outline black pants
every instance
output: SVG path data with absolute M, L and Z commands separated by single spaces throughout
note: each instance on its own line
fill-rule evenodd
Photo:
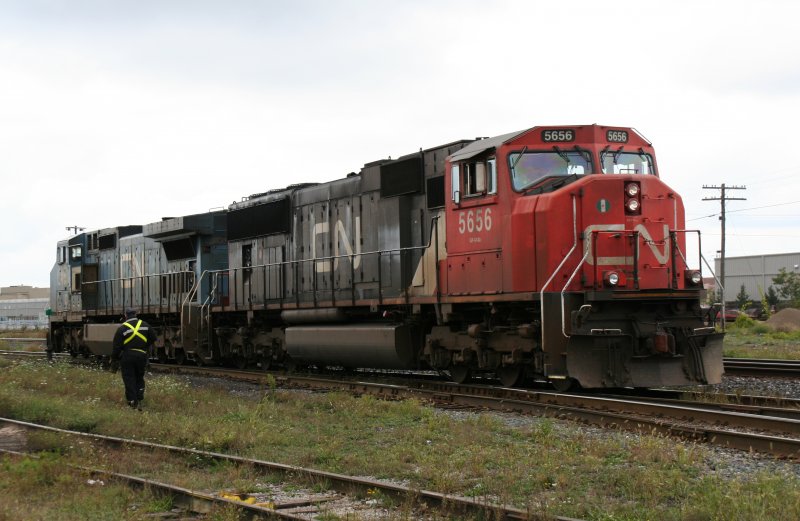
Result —
M 120 366 L 121 374 L 125 388 L 125 397 L 128 402 L 138 402 L 144 399 L 144 395 L 145 385 L 144 376 L 148 358 L 146 354 L 138 351 L 124 350 L 120 358 Z

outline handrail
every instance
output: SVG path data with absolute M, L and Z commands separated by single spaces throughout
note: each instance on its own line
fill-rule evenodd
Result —
M 382 303 L 382 286 L 380 262 L 384 256 L 388 256 L 390 264 L 395 255 L 402 255 L 408 252 L 415 251 L 423 252 L 435 244 L 437 248 L 435 252 L 436 270 L 438 272 L 438 222 L 441 216 L 437 215 L 431 217 L 431 231 L 426 244 L 422 245 L 354 253 L 347 253 L 303 259 L 298 259 L 215 270 L 210 270 L 210 273 L 221 274 L 235 281 L 227 287 L 229 292 L 238 288 L 237 274 L 246 270 L 258 271 L 266 275 L 270 269 L 280 268 L 279 275 L 285 276 L 284 269 L 290 265 L 294 276 L 295 292 L 299 300 L 299 275 L 301 268 L 297 267 L 310 263 L 327 263 L 330 267 L 329 272 L 331 279 L 330 290 L 332 295 L 331 300 L 336 301 L 335 292 L 337 288 L 333 281 L 335 272 L 333 268 L 336 260 L 347 259 L 351 262 L 351 274 L 354 274 L 354 265 L 357 258 L 377 256 L 378 264 L 378 300 Z M 312 279 L 314 300 L 316 304 L 318 297 L 316 270 Z M 351 276 L 350 288 L 352 301 L 355 301 L 355 277 Z M 438 273 L 436 273 L 436 286 L 438 291 L 439 286 Z M 238 309 L 238 302 L 234 301 L 232 305 Z M 264 297 L 264 302 L 268 301 L 266 291 Z M 437 291 L 437 297 L 440 301 L 441 295 Z M 346 290 L 348 287 L 340 287 L 339 290 Z M 279 300 L 284 300 L 282 295 Z M 408 296 L 406 291 L 406 300 Z
M 196 280 L 192 287 L 189 291 L 181 304 L 180 315 L 180 319 L 181 325 L 180 329 L 181 333 L 181 344 L 184 349 L 186 344 L 185 339 L 185 330 L 183 322 L 184 313 L 188 303 L 192 301 L 201 285 L 203 279 L 208 272 L 208 270 L 204 270 L 201 274 L 201 276 L 196 278 Z M 191 322 L 191 313 L 189 313 L 187 325 Z
M 136 282 L 141 285 L 139 289 L 140 311 L 151 312 L 153 296 L 149 289 L 155 277 L 157 284 L 163 276 L 180 276 L 180 281 L 186 281 L 190 275 L 194 278 L 195 272 L 187 270 L 168 272 L 141 275 L 130 277 L 121 277 L 91 281 L 81 283 L 81 295 L 84 291 L 83 288 L 93 285 L 97 287 L 96 295 L 103 294 L 103 306 L 97 305 L 91 309 L 98 310 L 103 309 L 106 313 L 113 312 L 117 303 L 114 298 L 115 286 L 123 286 L 118 289 L 121 294 L 120 305 L 121 309 L 128 307 L 134 307 L 134 287 Z M 157 297 L 161 299 L 175 295 L 179 296 L 192 290 L 182 291 L 167 291 L 165 296 L 159 288 Z M 126 293 L 130 299 L 126 304 Z M 160 303 L 157 308 L 161 309 L 163 307 Z M 171 279 L 168 285 L 172 286 Z M 169 309 L 172 304 L 166 305 Z M 148 288 L 145 292 L 145 284 Z M 178 305 L 176 300 L 176 311 Z M 130 285 L 126 289 L 125 285 Z M 111 302 L 109 303 L 109 293 Z
M 544 307 L 544 290 L 552 281 L 575 250 L 578 242 L 577 227 L 577 218 L 576 197 L 573 193 L 572 197 L 573 215 L 573 244 L 570 250 L 542 287 L 540 291 L 540 329 L 542 333 L 541 338 L 541 348 L 544 353 L 545 350 L 545 332 Z M 562 316 L 563 314 L 563 305 L 562 307 Z
M 210 324 L 211 308 L 210 303 L 217 287 L 218 278 L 214 277 L 212 286 L 209 291 L 209 293 L 201 305 L 199 313 L 200 317 L 200 322 L 198 325 L 197 338 L 199 339 L 200 335 L 202 332 L 202 325 L 206 326 L 207 340 L 209 347 L 211 344 L 211 332 L 208 326 Z M 213 357 L 213 349 L 209 350 Z
M 589 253 L 588 248 L 586 252 L 577 265 L 574 271 L 565 284 L 560 294 L 561 298 L 561 315 L 562 333 L 566 338 L 570 338 L 570 335 L 567 335 L 565 327 L 565 294 L 566 290 L 569 286 L 573 279 L 585 262 L 588 257 Z
M 705 263 L 713 277 L 717 285 L 720 289 L 720 294 L 724 296 L 721 299 L 721 311 L 720 309 L 721 317 L 721 328 L 724 333 L 725 329 L 725 313 L 726 309 L 724 295 L 724 288 L 706 259 L 701 252 L 700 256 L 703 262 Z

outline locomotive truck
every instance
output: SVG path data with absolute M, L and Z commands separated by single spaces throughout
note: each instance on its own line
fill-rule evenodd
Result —
M 125 308 L 132 307 L 159 332 L 151 356 L 163 362 L 295 368 L 311 366 L 324 367 L 438 370 L 460 383 L 474 376 L 497 377 L 503 385 L 513 386 L 528 378 L 550 381 L 557 389 L 660 386 L 719 383 L 722 375 L 722 335 L 705 324 L 700 304 L 703 291 L 700 259 L 688 259 L 687 244 L 700 241 L 699 232 L 686 229 L 682 198 L 661 180 L 652 144 L 634 129 L 613 125 L 538 126 L 490 138 L 456 141 L 392 159 L 374 161 L 340 179 L 325 183 L 297 184 L 244 197 L 223 210 L 80 233 L 57 243 L 57 260 L 52 271 L 49 350 L 107 357 L 113 333 Z

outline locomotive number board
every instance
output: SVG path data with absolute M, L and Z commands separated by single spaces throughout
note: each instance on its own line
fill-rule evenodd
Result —
M 626 143 L 628 140 L 628 132 L 620 130 L 608 130 L 606 133 L 606 138 L 608 142 L 622 143 Z
M 575 131 L 571 129 L 561 129 L 557 130 L 543 130 L 541 135 L 543 142 L 571 142 L 575 140 Z

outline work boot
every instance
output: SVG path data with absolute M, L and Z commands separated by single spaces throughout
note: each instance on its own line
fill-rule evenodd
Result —
M 137 406 L 137 402 L 134 400 L 132 400 L 128 402 L 128 405 L 132 408 L 136 408 Z

